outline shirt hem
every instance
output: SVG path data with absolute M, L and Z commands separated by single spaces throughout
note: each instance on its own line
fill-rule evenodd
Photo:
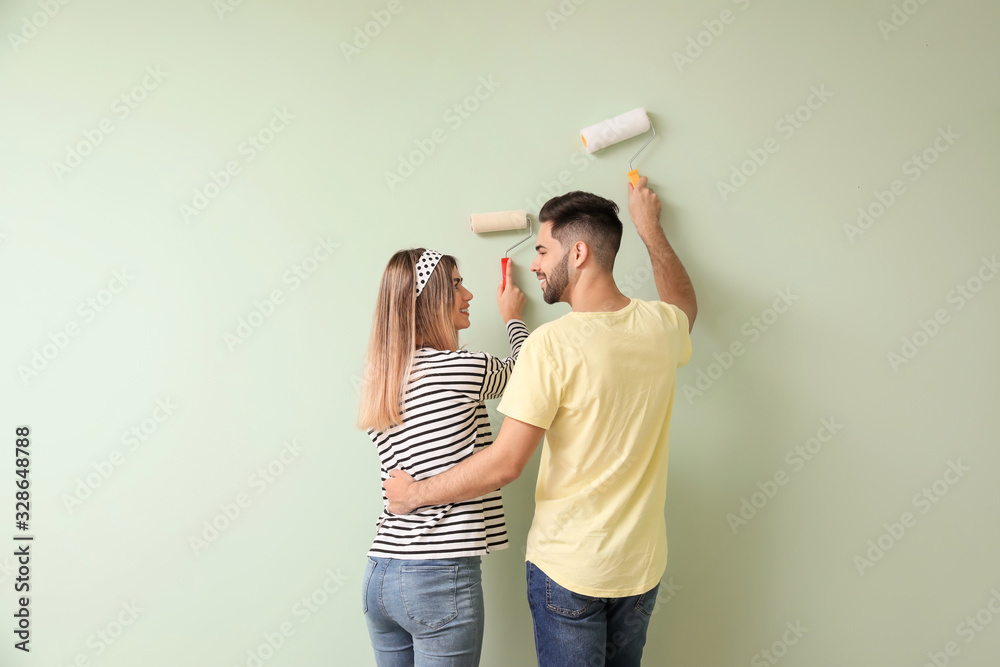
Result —
M 560 586 L 575 593 L 591 597 L 604 598 L 620 598 L 640 595 L 653 589 L 662 579 L 665 569 L 655 578 L 639 586 L 635 587 L 617 589 L 611 588 L 599 588 L 575 583 L 569 578 L 563 576 L 558 567 L 544 563 L 526 554 L 525 561 L 533 563 L 537 567 L 547 576 Z
M 366 557 L 379 558 L 388 558 L 400 560 L 430 560 L 454 558 L 477 556 L 484 556 L 499 551 L 505 550 L 509 548 L 509 543 L 485 549 L 486 548 L 428 554 L 424 554 L 398 553 L 383 551 L 374 552 L 370 550 L 366 553 Z

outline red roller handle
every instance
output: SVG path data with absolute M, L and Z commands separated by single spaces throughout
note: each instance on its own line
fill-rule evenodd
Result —
M 510 258 L 505 257 L 501 259 L 502 281 L 502 289 L 505 290 L 506 288 L 506 277 L 507 269 Z

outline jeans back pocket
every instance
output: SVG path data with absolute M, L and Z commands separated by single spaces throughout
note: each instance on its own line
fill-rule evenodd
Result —
M 407 617 L 412 621 L 431 629 L 439 628 L 456 618 L 458 614 L 456 593 L 459 565 L 401 565 L 399 569 L 400 590 Z
M 546 575 L 545 582 L 546 606 L 548 610 L 561 615 L 574 618 L 582 616 L 589 609 L 595 598 L 574 592 L 561 586 Z
M 659 585 L 658 583 L 653 589 L 638 596 L 634 609 L 648 620 L 654 612 L 657 601 Z
M 369 585 L 377 563 L 369 557 L 365 573 L 363 578 L 362 595 L 362 613 L 367 615 L 368 607 Z

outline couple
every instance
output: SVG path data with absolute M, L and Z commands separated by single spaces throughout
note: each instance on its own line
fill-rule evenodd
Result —
M 505 289 L 498 285 L 497 303 L 510 340 L 511 356 L 504 359 L 459 349 L 458 330 L 470 327 L 468 292 L 453 257 L 419 249 L 396 252 L 383 274 L 375 312 L 358 424 L 373 440 L 380 458 L 386 508 L 379 518 L 363 581 L 363 609 L 379 667 L 479 665 L 484 625 L 480 556 L 508 547 L 500 488 L 518 478 L 544 435 L 536 489 L 536 509 L 527 539 L 526 580 L 539 666 L 638 666 L 667 558 L 664 512 L 669 432 L 677 368 L 691 359 L 690 330 L 698 310 L 692 283 L 659 224 L 661 203 L 642 177 L 629 191 L 629 214 L 649 252 L 660 302 L 631 299 L 620 292 L 611 274 L 623 231 L 616 203 L 590 193 L 572 192 L 549 200 L 538 213 L 540 225 L 532 271 L 538 276 L 546 303 L 569 302 L 572 312 L 529 333 L 521 319 L 525 298 L 507 273 Z M 484 400 L 503 397 L 496 410 L 507 416 L 494 443 Z

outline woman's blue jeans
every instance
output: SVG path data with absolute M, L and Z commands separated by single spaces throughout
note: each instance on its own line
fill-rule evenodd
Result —
M 363 609 L 378 667 L 477 667 L 480 661 L 484 627 L 484 607 L 480 556 L 427 560 L 406 560 L 369 557 L 363 583 Z
M 534 624 L 536 650 L 539 667 L 639 667 L 645 643 L 649 620 L 655 606 L 659 585 L 640 595 L 617 598 L 597 598 L 576 593 L 560 586 L 529 560 L 526 565 L 527 593 Z

